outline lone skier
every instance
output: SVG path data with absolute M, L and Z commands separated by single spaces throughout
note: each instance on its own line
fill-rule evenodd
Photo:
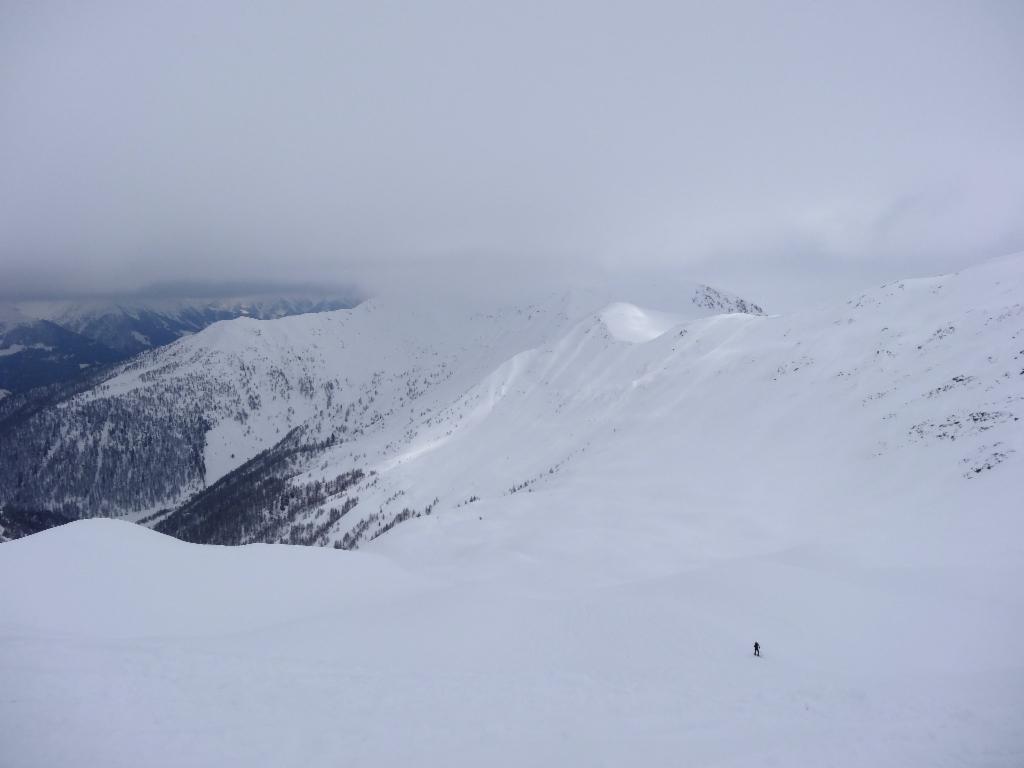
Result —
M 754 656 L 760 657 L 760 646 L 759 644 L 756 640 L 753 647 L 754 649 Z

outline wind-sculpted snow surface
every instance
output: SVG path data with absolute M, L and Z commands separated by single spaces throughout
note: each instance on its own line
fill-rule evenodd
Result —
M 1024 262 L 1017 258 L 941 278 L 898 282 L 858 297 L 838 308 L 789 317 L 724 314 L 663 327 L 664 315 L 621 304 L 585 317 L 552 341 L 516 355 L 451 404 L 419 421 L 406 441 L 365 459 L 367 468 L 379 472 L 375 490 L 362 494 L 351 525 L 363 510 L 419 508 L 439 497 L 438 514 L 469 499 L 504 506 L 511 492 L 541 494 L 540 500 L 517 500 L 513 507 L 573 507 L 581 495 L 600 500 L 587 514 L 633 521 L 638 503 L 658 520 L 677 521 L 699 511 L 704 522 L 687 545 L 698 556 L 713 550 L 750 554 L 792 537 L 812 539 L 822 522 L 837 515 L 871 531 L 879 517 L 905 521 L 912 512 L 934 514 L 1007 504 L 1019 490 L 1024 402 Z M 330 464 L 343 466 L 352 461 L 345 446 L 332 448 Z M 761 510 L 771 510 L 770 540 L 762 538 Z M 888 549 L 887 534 L 879 530 L 879 553 Z M 547 538 L 548 524 L 537 525 L 536 537 Z
M 199 492 L 181 507 L 147 516 L 148 523 L 198 542 L 295 541 L 327 548 L 191 545 L 121 521 L 79 521 L 0 546 L 0 601 L 0 716 L 3 756 L 17 766 L 647 765 L 990 766 L 1024 765 L 1024 664 L 1017 649 L 1024 630 L 1024 522 L 1021 518 L 1024 387 L 1024 259 L 1007 259 L 955 275 L 886 285 L 832 309 L 790 317 L 661 309 L 578 296 L 522 309 L 481 312 L 371 302 L 357 310 L 312 318 L 219 325 L 121 371 L 102 385 L 31 417 L 63 412 L 67 434 L 88 404 L 146 396 L 152 408 L 177 390 L 206 421 Z

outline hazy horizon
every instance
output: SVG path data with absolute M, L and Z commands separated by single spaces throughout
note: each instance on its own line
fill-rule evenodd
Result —
M 831 7 L 797 1 L 778 8 L 748 1 L 716 4 L 559 2 L 493 6 L 462 2 L 360 6 L 314 2 L 278 7 L 237 2 L 156 4 L 106 0 L 92 4 L 8 3 L 0 13 L 0 293 L 7 297 L 125 295 L 158 283 L 355 284 L 372 293 L 397 284 L 474 291 L 493 283 L 505 290 L 547 282 L 691 279 L 715 285 L 776 309 L 799 308 L 896 278 L 943 273 L 1024 248 L 1024 6 L 1011 2 L 871 2 Z

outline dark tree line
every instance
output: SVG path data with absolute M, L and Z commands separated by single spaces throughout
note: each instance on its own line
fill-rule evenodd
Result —
M 0 433 L 0 502 L 23 508 L 61 510 L 70 517 L 114 516 L 123 510 L 144 509 L 167 503 L 201 487 L 205 477 L 204 446 L 209 423 L 197 411 L 171 408 L 141 392 L 131 397 L 80 400 L 66 407 L 42 409 Z
M 55 520 L 132 515 L 189 540 L 228 543 L 267 541 L 325 544 L 355 504 L 356 469 L 326 481 L 302 483 L 297 475 L 313 466 L 312 457 L 336 444 L 352 442 L 387 423 L 397 412 L 449 374 L 445 366 L 388 374 L 380 370 L 359 383 L 343 378 L 321 380 L 302 351 L 286 354 L 284 362 L 179 345 L 158 351 L 145 352 L 125 362 L 65 384 L 46 387 L 0 399 L 0 508 L 53 514 Z M 253 437 L 253 412 L 273 407 L 282 441 L 207 488 L 206 433 L 227 421 L 237 422 L 246 438 Z M 378 528 L 390 522 L 383 517 L 374 521 Z M 356 453 L 351 465 L 363 463 Z
M 250 364 L 240 360 L 241 387 L 209 376 L 202 370 L 182 370 L 183 360 L 174 358 L 154 369 L 149 368 L 161 356 L 148 352 L 110 372 L 63 385 L 56 385 L 0 400 L 0 503 L 24 508 L 54 510 L 71 517 L 117 516 L 136 511 L 175 507 L 206 485 L 205 449 L 206 433 L 216 424 L 228 418 L 245 426 L 252 409 L 260 407 L 260 392 L 289 395 L 287 377 L 282 373 L 262 379 Z M 322 410 L 311 431 L 324 433 L 323 425 L 337 425 L 346 405 L 335 400 L 333 410 Z M 312 446 L 323 448 L 342 440 L 355 425 L 340 424 Z M 297 383 L 305 396 L 314 394 L 313 378 L 303 372 Z M 114 385 L 111 377 L 136 373 L 142 385 L 122 387 L 123 376 Z M 334 399 L 335 388 L 332 384 L 321 396 Z
M 33 510 L 10 506 L 0 509 L 0 542 L 21 538 L 71 521 L 73 519 L 56 512 L 41 510 Z
M 258 455 L 195 496 L 155 526 L 156 530 L 190 542 L 235 545 L 256 542 L 325 545 L 330 528 L 358 503 L 357 497 L 344 495 L 365 477 L 363 470 L 353 469 L 328 480 L 296 484 L 293 479 L 301 464 L 303 457 L 322 449 L 322 443 L 300 444 L 302 430 L 296 428 L 277 445 Z M 338 506 L 326 506 L 328 501 L 338 496 Z
M 406 507 L 402 511 L 387 519 L 383 508 L 361 520 L 347 532 L 341 541 L 335 542 L 334 547 L 338 549 L 357 549 L 364 540 L 371 541 L 385 534 L 398 525 L 411 519 L 429 516 L 440 499 L 436 498 L 422 510 L 417 510 Z

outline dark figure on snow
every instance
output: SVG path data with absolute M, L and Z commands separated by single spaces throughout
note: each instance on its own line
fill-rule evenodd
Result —
M 759 643 L 755 641 L 754 644 L 754 656 L 760 656 L 760 647 Z

